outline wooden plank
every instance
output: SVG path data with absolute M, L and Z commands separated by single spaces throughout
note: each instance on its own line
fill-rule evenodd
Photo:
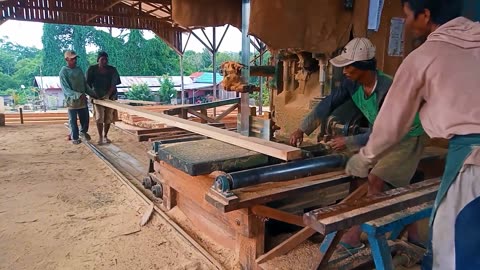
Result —
M 258 216 L 265 217 L 270 219 L 274 219 L 280 221 L 290 224 L 296 225 L 302 227 L 306 226 L 304 225 L 302 216 L 299 216 L 295 215 L 269 207 L 262 205 L 256 205 L 251 209 L 254 214 Z
M 249 215 L 248 219 L 250 230 L 252 231 L 252 235 L 248 236 L 248 237 L 241 234 L 237 234 L 237 249 L 239 250 L 239 254 L 238 254 L 241 267 L 244 269 L 260 270 L 261 269 L 256 262 L 256 260 L 260 255 L 264 253 L 265 246 L 265 222 L 261 220 L 257 217 L 253 215 Z
M 208 109 L 226 105 L 229 105 L 237 103 L 237 105 L 240 101 L 240 99 L 238 98 L 234 98 L 232 99 L 228 99 L 219 101 L 211 102 L 200 104 L 196 104 L 180 106 L 178 108 L 168 109 L 170 110 L 165 110 L 164 113 L 170 115 L 177 115 L 181 114 L 183 110 L 188 109 L 198 110 L 203 109 Z
M 259 264 L 263 263 L 274 258 L 285 254 L 292 250 L 312 236 L 316 231 L 309 227 L 306 227 L 301 230 L 277 246 L 261 256 L 258 257 L 256 261 Z
M 177 143 L 180 142 L 194 141 L 206 139 L 208 139 L 207 137 L 199 135 L 195 135 L 189 136 L 188 135 L 183 137 L 164 139 L 159 139 L 153 138 L 149 139 L 150 142 L 157 141 L 161 144 Z
M 433 179 L 418 183 L 405 188 L 400 188 L 383 193 L 358 200 L 353 207 L 348 205 L 339 205 L 315 210 L 304 215 L 304 222 L 316 230 L 323 234 L 327 234 L 336 231 L 343 230 L 392 213 L 427 202 L 434 200 L 438 189 L 439 179 Z M 417 185 L 422 184 L 428 181 L 430 185 Z
M 256 262 L 260 264 L 276 257 L 283 255 L 287 253 L 305 241 L 310 237 L 317 231 L 309 227 L 306 227 L 301 230 L 293 235 L 289 238 L 271 250 L 258 258 Z M 340 202 L 343 203 L 357 200 L 357 199 L 366 195 L 368 190 L 368 184 L 364 184 L 358 188 L 347 197 Z
M 154 133 L 168 132 L 171 131 L 181 131 L 182 129 L 175 127 L 166 127 L 164 128 L 147 129 L 141 130 L 136 130 L 136 134 L 138 135 L 142 135 Z
M 326 265 L 334 253 L 336 247 L 346 231 L 339 231 L 337 232 L 333 232 L 327 236 L 324 240 L 321 245 L 320 252 L 318 253 L 318 257 L 314 257 L 314 263 L 315 269 L 319 268 L 322 265 Z M 356 202 L 359 199 L 365 196 L 368 192 L 368 183 L 364 183 L 351 193 L 351 194 L 340 202 L 344 204 Z
M 137 104 L 154 105 L 160 105 L 160 103 L 158 102 L 151 101 L 135 100 L 123 99 L 119 99 L 118 102 L 122 103 Z
M 195 133 L 189 132 L 184 130 L 180 130 L 178 131 L 162 132 L 154 133 L 139 135 L 137 137 L 139 142 L 146 141 L 148 141 L 150 138 L 161 139 L 177 138 L 180 136 L 184 136 L 195 135 Z
M 238 108 L 238 104 L 235 104 L 233 105 L 229 108 L 216 117 L 215 120 L 219 121 L 232 112 L 236 109 Z
M 216 128 L 176 117 L 160 113 L 152 112 L 131 106 L 108 100 L 94 100 L 94 103 L 100 105 L 115 109 L 119 111 L 123 111 L 173 126 L 177 127 L 209 137 L 241 147 L 283 160 L 292 160 L 302 158 L 302 151 L 298 148 L 282 144 L 251 137 L 246 137 L 234 132 Z
M 228 212 L 243 208 L 250 207 L 259 204 L 263 204 L 291 196 L 299 195 L 306 192 L 325 188 L 347 183 L 351 181 L 351 177 L 345 175 L 343 171 L 339 171 L 289 181 L 279 182 L 272 182 L 234 190 L 236 196 L 231 198 L 226 198 L 210 191 L 206 195 L 206 200 L 213 205 L 224 212 Z
M 218 123 L 218 121 L 209 117 L 206 115 L 206 111 L 202 110 L 202 113 L 200 113 L 192 109 L 188 109 L 188 113 L 189 113 L 207 122 L 212 123 Z

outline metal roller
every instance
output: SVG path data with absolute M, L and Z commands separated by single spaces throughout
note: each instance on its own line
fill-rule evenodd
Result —
M 286 181 L 320 174 L 332 171 L 332 169 L 344 167 L 347 160 L 346 156 L 336 154 L 338 155 L 330 155 L 303 160 L 262 167 L 236 172 L 223 174 L 216 177 L 213 188 L 218 191 L 228 196 L 231 190 L 268 182 L 275 182 Z

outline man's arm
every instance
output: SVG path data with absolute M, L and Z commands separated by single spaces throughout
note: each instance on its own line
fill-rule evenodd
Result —
M 344 80 L 340 88 L 333 90 L 329 96 L 325 97 L 322 101 L 318 103 L 315 107 L 303 120 L 300 126 L 300 130 L 304 132 L 307 136 L 311 134 L 315 129 L 319 127 L 323 119 L 329 116 L 333 110 L 344 103 L 350 98 L 350 94 L 348 88 L 354 87 L 354 83 L 348 80 Z
M 351 136 L 351 144 L 359 148 L 366 145 L 368 141 L 372 131 L 371 127 L 367 132 Z
M 93 66 L 89 66 L 88 70 L 87 68 L 86 77 L 86 81 L 87 85 L 91 88 L 93 87 L 94 76 L 93 71 Z
M 111 67 L 113 68 L 112 85 L 115 86 L 121 84 L 120 76 L 116 68 L 115 67 Z
M 404 61 L 397 72 L 395 78 L 376 119 L 370 136 L 368 142 L 365 147 L 360 150 L 360 154 L 370 162 L 377 160 L 383 153 L 396 144 L 408 133 L 413 123 L 416 114 L 419 110 L 423 100 L 423 94 L 422 89 L 425 83 L 424 74 L 424 70 L 416 64 L 415 57 L 409 56 Z
M 72 89 L 70 83 L 68 79 L 67 73 L 65 69 L 62 69 L 59 74 L 60 82 L 63 92 L 66 97 L 70 99 L 79 99 L 81 96 L 83 94 Z
M 112 99 L 114 94 L 115 94 L 116 90 L 116 85 L 117 85 L 121 84 L 120 77 L 118 72 L 116 68 L 114 67 L 112 67 L 112 77 L 111 84 L 109 90 L 107 94 L 107 97 L 110 99 Z

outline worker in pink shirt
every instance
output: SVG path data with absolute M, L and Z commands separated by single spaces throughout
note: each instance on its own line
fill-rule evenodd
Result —
M 431 138 L 449 138 L 449 148 L 445 169 L 434 206 L 431 221 L 431 249 L 434 261 L 424 260 L 423 269 L 455 269 L 459 270 L 480 269 L 480 74 L 480 24 L 460 16 L 462 11 L 462 0 L 401 0 L 406 17 L 406 24 L 418 38 L 426 37 L 425 43 L 408 55 L 399 68 L 374 125 L 368 143 L 355 155 L 349 161 L 346 168 L 348 174 L 361 177 L 366 177 L 371 166 L 390 148 L 399 142 L 408 132 L 418 111 L 424 129 Z

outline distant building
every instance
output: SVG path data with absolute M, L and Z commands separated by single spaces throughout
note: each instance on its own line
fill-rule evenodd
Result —
M 40 91 L 44 91 L 46 100 L 45 100 L 47 108 L 52 109 L 58 108 L 60 107 L 64 107 L 64 96 L 60 85 L 60 81 L 58 76 L 35 76 L 34 86 L 40 89 Z
M 1 98 L 3 98 L 3 105 L 6 106 L 12 106 L 14 104 L 14 100 L 12 96 L 10 95 L 0 95 Z
M 196 72 L 188 76 L 183 76 L 185 96 L 185 103 L 191 104 L 206 101 L 213 98 L 213 73 L 209 72 Z M 58 76 L 35 76 L 34 86 L 45 92 L 47 107 L 52 108 L 64 107 L 64 97 Z M 160 91 L 162 76 L 120 76 L 121 84 L 117 86 L 119 99 L 127 99 L 126 94 L 134 85 L 145 84 L 150 88 L 153 93 Z M 217 73 L 216 79 L 218 98 L 220 99 L 235 98 L 235 92 L 228 92 L 221 89 L 220 83 L 223 77 Z M 176 101 L 174 98 L 173 103 L 181 104 L 181 76 L 170 76 L 177 94 Z

